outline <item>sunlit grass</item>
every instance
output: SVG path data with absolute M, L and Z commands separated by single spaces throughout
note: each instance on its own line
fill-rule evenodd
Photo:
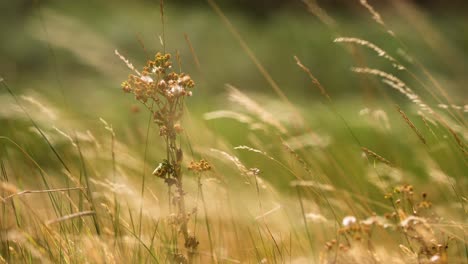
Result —
M 136 37 L 109 30 L 106 18 L 99 18 L 94 27 L 70 15 L 70 8 L 51 5 L 51 9 L 41 8 L 38 15 L 45 23 L 30 23 L 32 37 L 49 44 L 51 71 L 45 70 L 46 77 L 20 76 L 17 83 L 2 72 L 0 105 L 0 263 L 320 263 L 463 263 L 467 261 L 466 222 L 467 191 L 466 106 L 458 84 L 467 76 L 460 76 L 460 60 L 438 72 L 433 64 L 428 67 L 403 43 L 407 39 L 391 26 L 402 22 L 396 17 L 389 21 L 364 3 L 363 23 L 358 26 L 381 32 L 373 42 L 356 33 L 322 26 L 325 46 L 307 48 L 318 35 L 310 34 L 301 26 L 307 19 L 286 13 L 275 21 L 257 28 L 279 38 L 283 29 L 274 23 L 285 22 L 292 36 L 305 35 L 292 41 L 264 41 L 247 22 L 218 10 L 221 20 L 203 10 L 166 10 L 166 42 L 161 45 L 157 34 L 163 29 L 142 29 L 145 47 L 139 45 Z M 156 75 L 136 73 L 123 88 L 137 96 L 137 101 L 114 88 L 129 76 L 121 53 L 139 69 L 159 49 L 177 50 L 171 70 L 187 72 L 197 84 L 183 104 L 173 101 L 175 85 L 183 82 L 161 84 Z M 439 31 L 424 26 L 428 22 L 410 6 L 395 6 L 407 18 L 417 17 L 414 27 L 434 36 Z M 149 102 L 141 86 L 158 89 L 168 109 L 162 117 Z M 448 49 L 432 51 L 439 56 L 465 55 L 446 39 L 439 39 L 429 46 L 443 45 Z M 146 18 L 135 15 L 145 9 L 138 6 L 128 10 L 108 9 L 118 14 L 125 11 L 136 29 Z M 326 68 L 313 59 L 315 55 L 325 57 L 328 50 L 341 50 Z M 226 24 L 234 37 L 217 27 L 211 32 L 199 33 L 213 23 Z M 134 44 L 120 43 L 118 56 L 114 56 L 114 35 Z M 184 24 L 184 14 L 197 17 L 192 25 Z M 187 31 L 192 48 L 176 28 Z M 74 58 L 69 66 L 60 60 L 68 56 Z M 37 83 L 40 89 L 17 88 Z M 220 51 L 209 47 L 217 39 Z M 191 59 L 200 58 L 200 69 Z M 412 41 L 428 42 L 416 36 Z M 81 70 L 69 71 L 80 65 Z M 225 54 L 222 58 L 210 54 Z

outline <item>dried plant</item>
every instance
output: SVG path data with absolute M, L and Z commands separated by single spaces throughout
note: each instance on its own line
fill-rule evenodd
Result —
M 377 252 L 381 238 L 373 235 L 379 228 L 391 234 L 401 235 L 407 243 L 398 245 L 404 258 L 398 257 L 394 258 L 402 263 L 435 263 L 444 264 L 448 263 L 448 253 L 449 243 L 453 238 L 443 229 L 439 228 L 443 218 L 431 211 L 432 204 L 428 199 L 427 193 L 422 193 L 418 198 L 414 192 L 413 186 L 405 184 L 394 188 L 392 193 L 385 194 L 385 198 L 391 202 L 393 210 L 381 216 L 374 214 L 366 219 L 360 221 L 354 216 L 347 216 L 343 218 L 342 225 L 337 234 L 337 238 L 325 243 L 325 248 L 321 255 L 321 263 L 386 263 L 390 259 L 382 257 L 382 252 Z M 398 251 L 394 254 L 399 255 Z M 385 254 L 389 253 L 388 249 Z
M 180 121 L 183 114 L 184 101 L 185 97 L 193 95 L 191 90 L 195 85 L 194 81 L 186 73 L 177 73 L 172 70 L 171 55 L 158 53 L 155 56 L 154 60 L 149 60 L 143 68 L 141 73 L 133 67 L 131 63 L 116 51 L 116 55 L 119 56 L 134 73 L 129 75 L 128 80 L 123 82 L 121 86 L 124 92 L 133 94 L 136 100 L 143 104 L 152 114 L 154 123 L 158 124 L 159 130 L 159 135 L 163 138 L 166 148 L 166 155 L 165 159 L 161 161 L 153 172 L 154 175 L 162 179 L 167 185 L 171 196 L 170 203 L 174 203 L 177 212 L 171 221 L 182 235 L 184 240 L 184 246 L 188 250 L 189 255 L 195 252 L 199 243 L 195 236 L 189 233 L 188 227 L 189 215 L 186 211 L 183 183 L 182 166 L 183 154 L 178 137 L 183 130 Z M 188 259 L 176 251 L 174 254 L 175 260 L 179 263 L 184 263 Z M 173 191 L 171 187 L 176 187 Z
M 199 133 L 190 140 L 182 125 L 186 98 L 191 96 L 195 84 L 189 75 L 173 69 L 170 54 L 158 53 L 140 69 L 116 50 L 115 54 L 130 70 L 130 75 L 122 84 L 122 90 L 136 99 L 130 113 L 135 116 L 141 107 L 150 113 L 150 125 L 155 125 L 159 151 L 154 161 L 153 181 L 145 183 L 147 151 L 150 133 L 148 125 L 144 156 L 139 156 L 137 132 L 142 128 L 137 124 L 112 124 L 100 118 L 104 127 L 90 128 L 65 116 L 74 109 L 62 112 L 29 92 L 19 97 L 0 76 L 0 88 L 5 87 L 8 94 L 0 94 L 0 207 L 0 263 L 215 263 L 400 263 L 427 264 L 465 263 L 468 259 L 466 212 L 466 141 L 468 137 L 465 119 L 468 107 L 463 100 L 450 100 L 448 93 L 417 60 L 389 27 L 385 18 L 368 0 L 356 0 L 395 44 L 382 39 L 377 42 L 350 36 L 359 36 L 358 32 L 342 32 L 341 20 L 335 20 L 314 0 L 302 0 L 310 12 L 332 29 L 335 43 L 360 47 L 370 52 L 385 64 L 372 66 L 353 48 L 356 67 L 350 69 L 360 75 L 375 77 L 392 89 L 382 89 L 383 95 L 396 90 L 407 102 L 371 96 L 362 103 L 358 99 L 341 100 L 338 89 L 329 90 L 315 63 L 303 53 L 288 62 L 277 53 L 276 67 L 281 66 L 280 80 L 294 87 L 296 77 L 289 71 L 294 61 L 325 100 L 289 101 L 294 91 L 282 90 L 248 43 L 214 0 L 207 1 L 280 100 L 227 85 L 228 91 L 221 109 L 204 113 L 204 121 L 190 118 L 190 130 Z M 209 67 L 223 67 L 235 61 L 230 53 L 218 64 L 196 54 L 199 42 L 192 44 L 185 33 L 185 38 L 201 78 L 205 75 L 208 87 L 218 81 Z M 47 43 L 68 48 L 85 62 L 95 67 L 106 61 L 96 53 L 112 53 L 109 45 L 103 45 L 102 52 L 83 53 L 72 49 L 67 38 L 53 36 Z M 69 19 L 51 19 L 55 35 L 71 36 L 60 23 Z M 161 44 L 166 51 L 163 0 L 161 0 Z M 193 19 L 174 8 L 170 14 L 176 18 Z M 417 194 L 410 183 L 421 187 L 428 193 Z M 202 98 L 207 108 L 211 108 L 214 98 Z M 141 190 L 135 172 L 143 172 Z M 41 148 L 41 142 L 49 146 L 50 156 Z M 210 38 L 201 38 L 206 49 Z M 415 106 L 418 117 L 406 106 Z M 110 72 L 107 64 L 98 71 Z M 413 132 L 423 144 L 407 133 Z M 396 51 L 387 48 L 400 44 Z M 340 69 L 341 61 L 332 61 Z M 397 111 L 388 111 L 397 103 Z M 190 152 L 182 150 L 186 142 Z M 213 127 L 206 124 L 224 122 Z M 121 133 L 131 130 L 126 138 Z M 356 107 L 362 109 L 356 117 Z M 223 124 L 235 121 L 234 126 Z M 343 78 L 331 73 L 333 78 Z

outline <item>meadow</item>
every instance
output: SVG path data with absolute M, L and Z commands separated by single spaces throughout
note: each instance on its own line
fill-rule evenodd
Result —
M 466 96 L 468 45 L 467 18 L 457 10 L 432 12 L 400 0 L 376 6 L 366 0 L 356 1 L 353 11 L 321 8 L 314 0 L 299 1 L 300 10 L 286 7 L 260 18 L 228 8 L 223 1 L 208 0 L 196 5 L 141 1 L 136 3 L 99 1 L 68 3 L 57 1 L 2 4 L 0 62 L 0 263 L 468 263 L 467 221 L 468 205 Z

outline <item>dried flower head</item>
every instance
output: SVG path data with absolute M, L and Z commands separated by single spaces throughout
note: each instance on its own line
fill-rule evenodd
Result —
M 342 221 L 343 226 L 350 226 L 356 223 L 356 218 L 353 216 L 346 216 Z
M 210 165 L 206 160 L 202 159 L 201 160 L 197 162 L 193 161 L 191 161 L 188 167 L 188 169 L 198 173 L 205 172 L 203 171 L 208 171 L 212 169 L 211 165 Z
M 134 95 L 136 100 L 143 104 L 151 112 L 153 120 L 159 127 L 159 134 L 164 140 L 166 144 L 166 158 L 158 164 L 153 174 L 163 180 L 169 188 L 170 198 L 171 203 L 177 208 L 177 214 L 173 214 L 169 221 L 173 226 L 174 230 L 181 231 L 176 233 L 181 233 L 184 239 L 184 246 L 191 252 L 195 251 L 198 245 L 198 241 L 193 235 L 189 234 L 188 225 L 189 218 L 191 214 L 186 212 L 184 193 L 181 166 L 183 155 L 178 135 L 184 131 L 179 122 L 183 114 L 184 98 L 193 94 L 191 90 L 195 85 L 194 81 L 186 73 L 177 73 L 172 70 L 171 54 L 167 54 L 157 53 L 153 60 L 148 60 L 146 64 L 140 72 L 126 59 L 116 51 L 116 55 L 122 60 L 133 73 L 129 75 L 128 79 L 121 84 L 123 91 Z M 205 171 L 212 168 L 206 161 L 202 160 L 192 165 L 193 169 L 199 171 Z M 187 258 L 181 254 L 175 254 L 174 259 L 175 263 L 187 263 Z
M 147 106 L 154 113 L 154 120 L 159 126 L 166 125 L 170 131 L 174 127 L 175 121 L 181 117 L 183 104 L 182 101 L 185 96 L 191 96 L 195 83 L 190 76 L 184 73 L 177 73 L 172 70 L 171 54 L 156 53 L 154 60 L 148 60 L 141 72 L 136 70 L 131 63 L 116 51 L 117 56 L 126 63 L 126 64 L 133 72 L 126 81 L 122 82 L 121 86 L 124 92 L 133 94 L 137 100 Z M 150 106 L 149 102 L 155 103 L 157 109 L 155 110 Z

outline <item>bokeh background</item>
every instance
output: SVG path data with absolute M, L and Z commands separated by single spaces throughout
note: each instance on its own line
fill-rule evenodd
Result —
M 2 33 L 0 72 L 16 90 L 30 89 L 47 93 L 48 98 L 59 98 L 57 85 L 62 85 L 71 96 L 82 100 L 69 100 L 73 108 L 82 111 L 89 110 L 89 114 L 115 112 L 105 103 L 110 96 L 114 102 L 121 102 L 122 95 L 114 90 L 127 75 L 127 70 L 113 53 L 116 48 L 137 66 L 144 64 L 146 58 L 162 48 L 159 39 L 162 33 L 159 10 L 159 1 L 79 1 L 73 2 L 51 1 L 1 1 L 0 29 Z M 306 84 L 307 78 L 294 63 L 293 55 L 298 56 L 312 71 L 335 97 L 358 96 L 378 97 L 379 84 L 353 75 L 348 69 L 355 64 L 367 64 L 391 73 L 396 71 L 390 65 L 376 56 L 356 51 L 350 53 L 343 45 L 333 44 L 333 39 L 339 36 L 351 36 L 369 40 L 395 56 L 402 53 L 398 43 L 375 23 L 371 23 L 371 17 L 357 1 L 318 1 L 336 22 L 333 31 L 309 13 L 303 1 L 233 1 L 218 1 L 221 7 L 251 49 L 286 94 L 306 102 L 317 97 Z M 193 101 L 202 101 L 222 95 L 226 82 L 250 91 L 268 93 L 272 90 L 240 45 L 215 13 L 205 1 L 165 1 L 166 44 L 170 52 L 180 52 L 183 70 L 190 73 L 199 84 Z M 411 54 L 448 84 L 450 90 L 457 94 L 462 93 L 460 88 L 466 81 L 468 42 L 466 10 L 466 1 L 373 1 L 387 23 L 396 33 Z M 184 35 L 188 35 L 200 64 L 200 70 L 195 64 Z
M 276 207 L 267 221 L 274 232 L 296 234 L 295 254 L 305 263 L 312 252 L 316 258 L 325 241 L 334 238 L 334 228 L 348 214 L 363 220 L 374 213 L 382 215 L 389 210 L 383 195 L 395 186 L 408 183 L 429 194 L 438 205 L 434 210 L 445 218 L 462 223 L 467 213 L 461 209 L 466 203 L 466 130 L 468 67 L 468 5 L 466 0 L 370 1 L 395 36 L 375 21 L 359 0 L 309 0 L 305 1 L 257 0 L 216 0 L 235 33 L 206 1 L 164 0 L 164 27 L 161 21 L 160 1 L 80 1 L 0 0 L 0 75 L 5 81 L 0 87 L 0 157 L 3 180 L 23 189 L 43 189 L 47 187 L 86 186 L 94 193 L 87 195 L 109 208 L 123 207 L 122 219 L 128 221 L 145 205 L 139 228 L 145 230 L 143 240 L 149 244 L 147 235 L 155 230 L 154 223 L 171 212 L 164 182 L 149 174 L 167 154 L 157 127 L 149 122 L 148 111 L 119 87 L 131 72 L 114 53 L 116 49 L 138 68 L 164 48 L 181 59 L 173 67 L 189 74 L 196 83 L 192 96 L 186 100 L 185 131 L 181 144 L 186 156 L 184 167 L 192 160 L 207 158 L 216 169 L 202 178 L 209 206 L 189 223 L 209 219 L 214 227 L 216 253 L 249 261 L 254 258 L 253 250 L 246 253 L 243 240 L 229 246 L 237 228 L 243 237 L 252 225 L 264 228 L 257 217 Z M 439 115 L 426 115 L 403 94 L 388 86 L 375 76 L 353 73 L 350 69 L 355 66 L 375 68 L 397 76 Z M 408 71 L 399 71 L 386 59 L 364 46 L 333 42 L 338 37 L 354 37 L 370 41 L 398 60 Z M 45 195 L 18 197 L 27 206 L 36 207 L 41 222 L 53 218 L 51 203 Z M 194 173 L 186 172 L 187 203 L 201 211 L 200 188 Z M 14 228 L 17 215 L 24 215 L 25 221 L 37 221 L 31 210 L 15 211 L 9 207 L 1 214 L 0 228 Z M 298 57 L 326 89 L 332 100 L 328 102 L 295 61 L 294 56 Z M 95 211 L 106 228 L 119 226 L 105 209 L 100 207 Z M 114 255 L 140 262 L 142 256 L 130 246 Z M 197 236 L 201 239 L 201 252 L 208 252 L 208 239 L 203 226 L 199 223 Z M 291 183 L 298 179 L 305 179 L 304 204 Z M 457 239 L 456 255 L 465 260 L 466 237 Z M 78 210 L 66 208 L 56 217 L 94 208 L 84 202 Z M 373 156 L 366 160 L 362 147 L 372 150 L 390 162 L 386 163 Z M 391 240 L 391 234 L 377 239 L 381 242 L 396 241 L 393 252 L 400 252 L 400 240 Z M 99 243 L 112 243 L 106 238 L 119 239 L 119 232 L 111 230 Z M 164 236 L 160 236 L 155 251 L 165 253 Z M 246 177 L 248 168 L 260 168 L 260 176 Z M 281 98 L 271 86 L 275 82 L 288 99 Z M 406 112 L 414 127 L 397 111 L 397 105 Z M 94 245 L 85 241 L 94 231 L 90 231 L 82 242 L 82 249 Z M 254 186 L 258 179 L 266 186 L 261 192 Z M 307 242 L 306 233 L 310 228 L 315 240 Z M 55 240 L 39 233 L 37 241 Z M 259 150 L 236 149 L 240 145 L 249 145 Z M 453 234 L 461 234 L 459 224 L 453 224 Z M 50 253 L 52 260 L 62 259 L 61 253 Z M 17 101 L 7 92 L 5 82 L 17 97 Z M 23 228 L 35 234 L 35 224 Z M 82 220 L 92 230 L 91 219 Z M 70 196 L 81 202 L 83 195 Z M 252 243 L 263 240 L 261 233 Z M 24 114 L 26 109 L 35 124 Z M 110 125 L 115 135 L 111 142 Z M 69 249 L 81 248 L 69 243 Z M 84 182 L 87 172 L 91 182 Z M 57 248 L 46 246 L 50 252 Z

